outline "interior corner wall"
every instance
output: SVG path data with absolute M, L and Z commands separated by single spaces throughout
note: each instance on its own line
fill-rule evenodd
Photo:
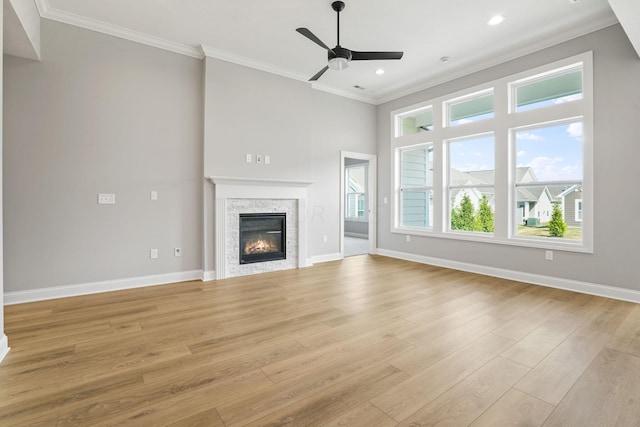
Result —
M 392 153 L 390 145 L 390 111 L 466 89 L 587 51 L 593 51 L 594 69 L 594 253 L 590 254 L 556 251 L 553 262 L 545 261 L 543 250 L 530 248 L 415 236 L 407 243 L 403 234 L 391 233 L 391 203 L 378 211 L 378 247 L 386 250 L 456 262 L 634 290 L 640 290 L 640 272 L 636 266 L 638 250 L 640 200 L 637 196 L 640 123 L 640 87 L 637 83 L 640 72 L 640 61 L 620 26 L 616 25 L 604 29 L 476 73 L 381 105 L 378 110 L 378 129 L 379 199 L 386 197 L 393 201 Z
M 156 277 L 201 269 L 202 177 L 202 69 L 200 60 L 50 20 L 42 19 L 41 63 L 6 56 L 4 67 L 4 292 L 9 293 L 145 277 Z M 115 193 L 116 205 L 97 205 L 97 193 Z M 150 259 L 151 248 L 159 249 L 159 259 Z M 182 248 L 182 257 L 174 257 L 173 247 Z M 150 191 L 158 191 L 158 201 L 151 201 Z
M 312 89 L 308 82 L 298 81 L 212 58 L 205 58 L 204 176 L 220 176 L 307 181 L 315 182 L 309 187 L 306 216 L 308 253 L 311 257 L 339 254 L 340 150 L 376 154 L 376 106 Z M 213 270 L 213 185 L 208 182 L 205 186 L 205 271 Z M 254 162 L 257 154 L 270 155 L 270 164 Z M 246 154 L 252 154 L 252 163 L 246 162 Z M 328 235 L 328 243 L 322 243 L 322 235 Z
M 6 356 L 8 349 L 8 339 L 4 332 L 4 290 L 3 235 L 3 164 L 2 160 L 3 144 L 3 101 L 3 58 L 0 58 L 0 362 Z M 0 7 L 0 46 L 3 46 L 3 11 Z

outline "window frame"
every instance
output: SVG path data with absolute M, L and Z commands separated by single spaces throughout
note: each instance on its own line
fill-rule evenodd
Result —
M 593 192 L 593 53 L 589 51 L 491 81 L 390 112 L 390 148 L 393 183 L 391 232 L 395 233 L 526 247 L 589 253 L 593 253 L 593 219 L 594 215 Z M 515 155 L 513 151 L 512 130 L 529 126 L 533 127 L 555 122 L 567 121 L 579 118 L 583 123 L 582 240 L 578 242 L 559 239 L 526 239 L 514 235 L 516 214 L 514 171 Z M 494 132 L 495 154 L 494 205 L 495 233 L 472 233 L 447 230 L 450 224 L 449 212 L 446 141 L 490 132 Z M 433 223 L 431 229 L 418 229 L 400 226 L 399 191 L 400 165 L 398 155 L 400 149 L 428 142 L 433 143 Z M 516 112 L 513 91 L 516 83 L 554 75 L 554 72 L 566 72 L 580 65 L 582 72 L 582 98 L 548 106 Z M 494 117 L 457 126 L 448 126 L 446 103 L 471 97 L 475 94 L 490 91 L 494 92 Z M 397 137 L 397 116 L 432 105 L 433 131 Z
M 434 185 L 428 186 L 417 186 L 403 187 L 401 175 L 400 175 L 398 179 L 397 201 L 396 206 L 397 212 L 396 216 L 397 226 L 402 229 L 411 230 L 415 232 L 425 231 L 429 231 L 433 229 L 433 221 L 427 221 L 431 224 L 426 227 L 404 226 L 402 224 L 403 213 L 402 195 L 403 191 L 419 191 L 430 192 L 429 202 L 432 202 L 434 191 Z M 397 153 L 396 154 L 400 165 L 402 164 L 402 152 L 405 151 L 414 150 L 424 148 L 431 148 L 431 152 L 433 152 L 433 142 L 425 142 L 420 144 L 398 148 Z M 401 174 L 401 165 L 398 168 L 399 173 Z M 434 177 L 434 172 L 432 172 L 432 176 Z M 430 213 L 433 211 L 430 208 Z

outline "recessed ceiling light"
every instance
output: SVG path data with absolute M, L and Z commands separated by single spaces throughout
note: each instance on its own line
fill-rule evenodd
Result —
M 448 56 L 444 56 L 440 58 L 440 61 L 443 63 L 448 63 L 450 59 Z
M 386 72 L 382 69 L 377 69 L 375 73 L 378 75 L 381 75 L 385 73 Z
M 494 15 L 487 23 L 488 25 L 493 26 L 497 25 L 501 23 L 505 20 L 505 16 L 503 15 Z

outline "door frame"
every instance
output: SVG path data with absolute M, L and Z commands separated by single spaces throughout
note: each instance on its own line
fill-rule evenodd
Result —
M 368 229 L 369 254 L 375 254 L 377 246 L 377 172 L 377 156 L 372 154 L 359 153 L 346 151 L 341 151 L 340 170 L 340 232 L 339 237 L 341 258 L 344 258 L 344 237 L 345 215 L 345 159 L 349 158 L 368 161 L 367 197 Z

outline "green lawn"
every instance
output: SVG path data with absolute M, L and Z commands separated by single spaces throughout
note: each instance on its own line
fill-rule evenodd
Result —
M 543 224 L 542 226 L 538 227 L 528 227 L 523 225 L 519 225 L 517 231 L 517 236 L 528 237 L 549 237 L 549 231 L 548 226 Z M 564 238 L 574 240 L 581 240 L 582 236 L 581 233 L 581 227 L 569 227 L 568 225 Z

